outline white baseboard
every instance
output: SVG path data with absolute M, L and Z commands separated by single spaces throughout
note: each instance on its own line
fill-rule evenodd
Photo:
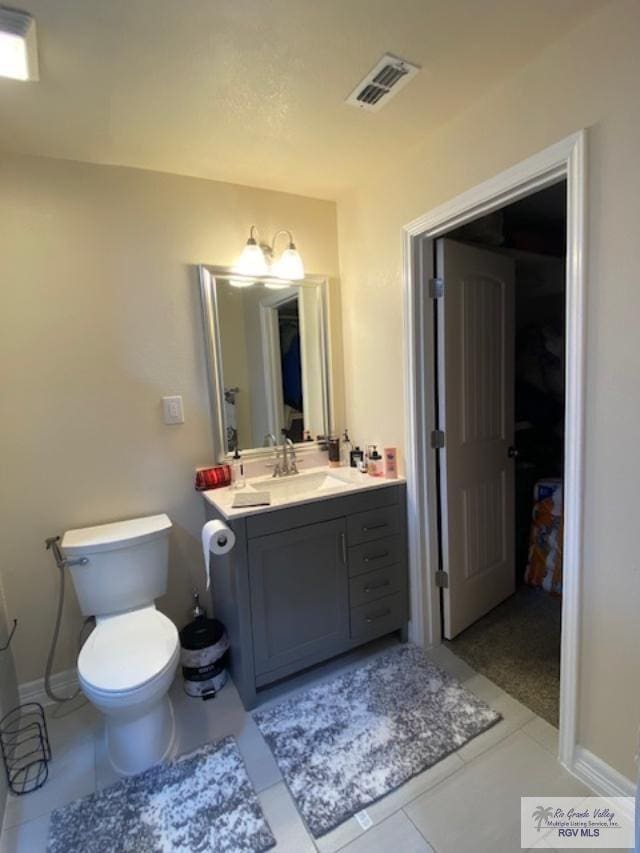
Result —
M 44 687 L 44 677 L 33 681 L 27 682 L 19 686 L 19 700 L 21 704 L 28 702 L 37 702 L 43 705 L 48 705 L 53 704 L 46 694 Z M 77 690 L 78 686 L 77 670 L 75 668 L 54 674 L 51 678 L 51 687 L 54 693 L 63 697 L 70 696 Z
M 636 797 L 636 786 L 632 781 L 609 765 L 593 753 L 581 746 L 576 746 L 574 756 L 573 765 L 570 769 L 573 774 L 596 794 L 603 797 Z

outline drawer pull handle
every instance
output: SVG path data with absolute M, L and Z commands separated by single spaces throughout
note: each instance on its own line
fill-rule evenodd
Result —
M 382 618 L 391 614 L 391 610 L 388 608 L 385 610 L 371 616 L 368 616 L 364 619 L 367 623 L 371 623 Z
M 378 524 L 367 526 L 363 526 L 362 531 L 366 533 L 372 531 L 384 528 L 388 526 L 388 522 L 383 522 Z
M 377 560 L 382 559 L 389 556 L 389 551 L 385 551 L 376 554 L 365 557 L 364 558 L 363 562 L 366 563 Z
M 347 565 L 347 556 L 346 537 L 344 532 L 341 532 L 340 537 L 341 545 L 342 561 L 344 565 Z
M 364 588 L 364 592 L 367 593 L 371 592 L 390 586 L 391 584 L 390 580 L 386 580 L 377 584 L 369 585 Z

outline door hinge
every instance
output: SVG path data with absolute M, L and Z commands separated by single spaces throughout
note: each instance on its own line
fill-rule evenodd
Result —
M 436 587 L 441 588 L 448 588 L 449 584 L 448 577 L 448 573 L 442 570 L 440 570 L 435 572 L 435 583 Z
M 429 279 L 429 297 L 433 299 L 437 299 L 443 297 L 444 293 L 444 279 L 436 277 Z
M 444 431 L 440 430 L 433 430 L 431 433 L 431 447 L 435 449 L 439 449 L 444 448 L 445 444 L 445 435 Z

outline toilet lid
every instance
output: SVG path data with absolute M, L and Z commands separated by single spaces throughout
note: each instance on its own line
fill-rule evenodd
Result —
M 78 671 L 81 678 L 96 689 L 106 691 L 126 691 L 139 687 L 161 673 L 171 661 L 178 648 L 178 632 L 172 621 L 154 608 L 139 610 L 111 617 L 99 623 L 87 639 L 80 652 L 78 660 Z

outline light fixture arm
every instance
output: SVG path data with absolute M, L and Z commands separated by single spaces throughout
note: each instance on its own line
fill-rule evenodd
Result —
M 277 240 L 279 236 L 283 234 L 287 236 L 289 245 L 288 248 L 295 249 L 295 245 L 293 241 L 292 233 L 287 229 L 281 229 L 277 231 L 272 240 L 271 247 L 270 246 L 272 255 L 275 253 L 275 245 Z

